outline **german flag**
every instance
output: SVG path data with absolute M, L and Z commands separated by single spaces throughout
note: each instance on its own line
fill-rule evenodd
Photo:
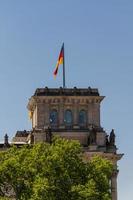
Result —
M 59 65 L 63 64 L 64 60 L 64 44 L 63 44 L 60 52 L 56 66 L 56 67 L 53 73 L 56 78 L 57 72 L 58 74 Z

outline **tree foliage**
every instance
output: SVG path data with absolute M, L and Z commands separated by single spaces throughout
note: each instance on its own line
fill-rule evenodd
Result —
M 96 156 L 88 162 L 83 160 L 83 153 L 80 144 L 76 141 L 69 141 L 65 139 L 55 138 L 51 145 L 44 143 L 37 144 L 32 146 L 25 146 L 21 148 L 12 147 L 8 151 L 4 152 L 0 152 L 0 200 L 6 200 L 11 197 L 17 200 L 83 200 L 110 200 L 110 179 L 112 172 L 112 166 L 111 162 L 107 160 L 100 157 Z

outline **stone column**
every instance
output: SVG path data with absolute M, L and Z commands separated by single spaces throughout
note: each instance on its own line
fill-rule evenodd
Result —
M 117 200 L 117 178 L 118 170 L 115 170 L 112 175 L 111 180 L 111 190 L 112 200 Z

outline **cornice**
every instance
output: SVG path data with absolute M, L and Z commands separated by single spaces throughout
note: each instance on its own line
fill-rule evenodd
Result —
M 112 153 L 100 152 L 91 152 L 87 151 L 84 153 L 85 159 L 87 159 L 88 160 L 92 158 L 94 155 L 98 155 L 104 157 L 102 158 L 106 158 L 112 161 L 114 164 L 122 158 L 124 154 L 116 154 Z
M 55 104 L 57 105 L 61 103 L 62 104 L 80 104 L 84 105 L 91 104 L 100 104 L 101 102 L 104 98 L 104 96 L 91 96 L 87 97 L 81 96 L 82 97 L 76 96 L 68 96 L 66 97 L 62 96 L 56 97 L 58 96 L 53 97 L 55 96 L 32 96 L 29 100 L 28 107 L 27 105 L 28 110 L 32 110 L 37 104 Z

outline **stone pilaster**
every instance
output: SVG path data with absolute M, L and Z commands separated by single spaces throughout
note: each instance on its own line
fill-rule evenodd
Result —
M 49 124 L 49 114 L 50 116 L 49 109 L 50 111 L 49 107 L 49 103 L 45 103 L 44 108 L 45 111 L 44 116 L 45 121 L 44 126 L 48 126 Z
M 60 102 L 59 111 L 59 125 L 60 127 L 64 126 L 64 105 L 63 101 Z
M 74 125 L 78 125 L 78 107 L 76 102 L 73 106 L 73 112 L 74 110 L 73 115 L 73 123 Z
M 104 132 L 97 132 L 96 135 L 96 142 L 98 146 L 105 146 L 106 144 L 105 145 L 106 141 L 106 133 Z
M 100 120 L 101 122 L 100 117 L 100 103 L 97 103 L 97 121 L 99 128 L 101 125 L 101 123 Z
M 118 170 L 115 170 L 112 175 L 111 180 L 111 190 L 112 200 L 117 200 L 117 180 Z
M 93 119 L 93 124 L 97 126 L 100 126 L 100 111 L 99 104 L 95 102 L 93 104 L 93 109 L 92 113 Z
M 92 104 L 89 103 L 88 106 L 88 125 L 91 124 L 93 124 L 93 120 L 92 111 Z

